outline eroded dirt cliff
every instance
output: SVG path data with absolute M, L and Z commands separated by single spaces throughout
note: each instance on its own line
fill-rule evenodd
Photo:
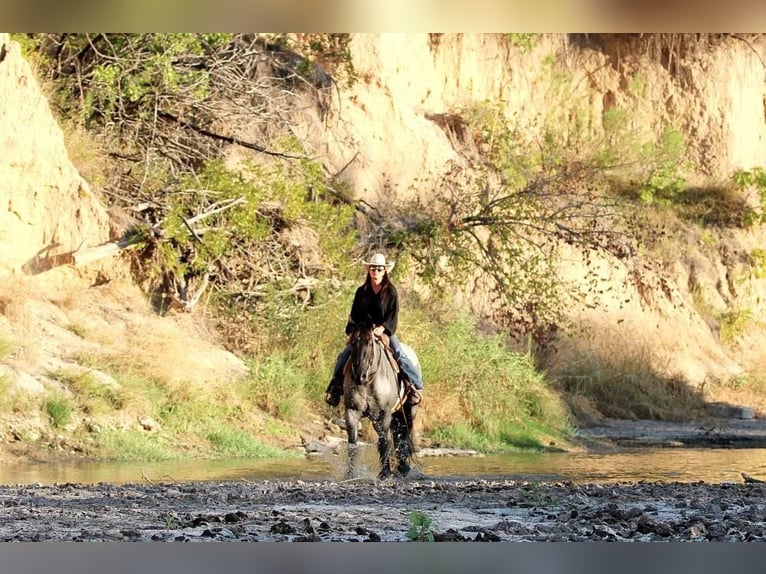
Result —
M 603 129 L 604 114 L 616 107 L 631 108 L 633 128 L 655 137 L 670 123 L 685 133 L 690 159 L 700 168 L 688 176 L 702 185 L 725 179 L 734 169 L 761 166 L 765 144 L 763 44 L 732 39 L 700 60 L 664 63 L 648 54 L 631 55 L 617 42 L 598 45 L 567 35 L 540 35 L 532 48 L 513 45 L 500 35 L 464 34 L 356 34 L 349 47 L 358 80 L 349 86 L 333 86 L 330 113 L 321 117 L 313 108 L 295 129 L 332 173 L 339 173 L 358 197 L 375 204 L 383 193 L 394 200 L 424 192 L 455 163 L 467 165 L 466 150 L 443 122 L 471 106 L 487 100 L 499 103 L 529 137 L 542 129 L 540 118 L 585 114 L 587 126 L 596 134 Z M 0 107 L 0 275 L 0 333 L 25 342 L 2 363 L 2 374 L 12 377 L 13 385 L 36 393 L 62 387 L 48 376 L 54 363 L 72 363 L 72 353 L 82 345 L 75 332 L 79 329 L 99 330 L 106 352 L 124 353 L 132 333 L 168 331 L 166 337 L 194 350 L 199 378 L 244 373 L 243 363 L 211 343 L 209 335 L 185 320 L 155 317 L 117 256 L 77 263 L 76 255 L 115 239 L 104 204 L 68 159 L 63 137 L 33 72 L 8 34 L 0 34 L 0 89 L 6 105 Z M 748 255 L 765 243 L 761 229 L 744 232 L 722 231 L 712 238 L 693 233 L 675 246 L 678 251 L 660 263 L 643 258 L 594 260 L 601 273 L 600 307 L 573 307 L 571 318 L 589 332 L 579 340 L 650 346 L 658 350 L 659 367 L 697 384 L 733 378 L 764 366 L 764 330 L 761 320 L 765 280 L 752 271 Z M 724 341 L 710 317 L 733 308 L 747 309 L 753 319 L 742 337 L 732 343 Z M 574 279 L 584 274 L 575 253 L 561 272 Z M 704 317 L 699 308 L 700 292 L 713 312 Z M 474 297 L 475 309 L 481 313 L 487 302 Z M 552 67 L 552 59 L 563 62 L 566 73 Z

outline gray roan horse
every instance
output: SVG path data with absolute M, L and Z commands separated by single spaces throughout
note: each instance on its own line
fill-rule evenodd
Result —
M 417 407 L 408 405 L 400 407 L 398 376 L 387 355 L 383 343 L 374 335 L 369 325 L 358 325 L 350 335 L 351 355 L 345 370 L 344 385 L 345 419 L 348 441 L 349 463 L 348 475 L 354 476 L 357 470 L 359 449 L 357 444 L 359 423 L 364 416 L 369 419 L 378 437 L 377 447 L 381 465 L 379 478 L 388 478 L 394 474 L 391 462 L 392 450 L 396 463 L 396 473 L 402 477 L 409 473 L 413 450 L 411 434 Z

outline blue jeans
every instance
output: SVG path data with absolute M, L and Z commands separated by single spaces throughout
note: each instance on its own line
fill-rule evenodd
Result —
M 409 380 L 416 389 L 423 390 L 423 383 L 420 373 L 411 360 L 402 350 L 399 341 L 395 335 L 389 337 L 390 346 L 393 352 L 394 357 Z M 351 345 L 346 345 L 339 355 L 333 373 L 333 378 L 341 379 L 342 375 L 343 369 L 351 353 Z

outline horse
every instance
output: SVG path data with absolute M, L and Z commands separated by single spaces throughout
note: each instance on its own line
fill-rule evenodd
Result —
M 345 422 L 348 440 L 349 465 L 348 474 L 353 477 L 357 469 L 359 421 L 368 417 L 378 437 L 377 446 L 381 467 L 378 477 L 384 479 L 393 476 L 391 456 L 393 442 L 393 452 L 396 463 L 396 473 L 404 478 L 409 472 L 413 455 L 412 428 L 417 407 L 406 404 L 401 392 L 396 371 L 381 340 L 374 335 L 372 325 L 364 325 L 355 327 L 349 338 L 351 353 L 344 372 L 344 392 Z

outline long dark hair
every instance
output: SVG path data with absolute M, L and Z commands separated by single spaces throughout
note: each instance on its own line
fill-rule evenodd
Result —
M 383 278 L 381 282 L 381 286 L 380 297 L 381 302 L 385 301 L 388 295 L 389 291 L 389 286 L 392 284 L 389 278 L 388 270 L 386 270 Z M 368 268 L 364 285 L 368 289 L 372 290 L 372 282 L 370 273 Z

